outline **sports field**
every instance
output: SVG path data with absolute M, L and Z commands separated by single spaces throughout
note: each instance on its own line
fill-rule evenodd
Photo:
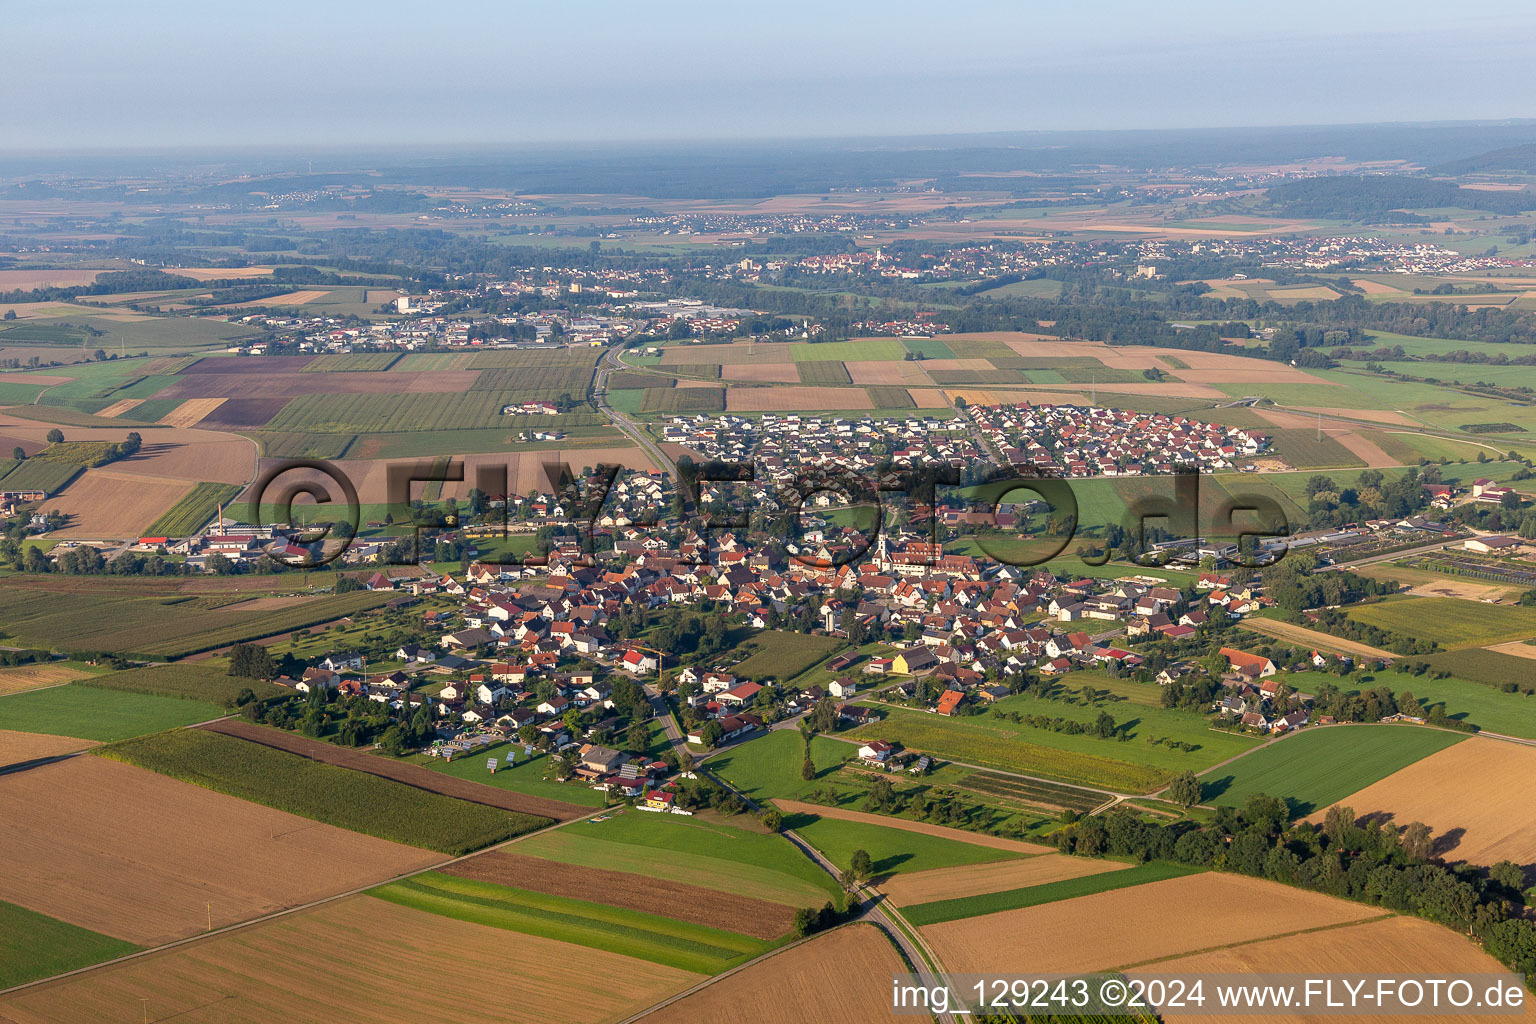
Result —
M 1464 740 L 1464 734 L 1407 725 L 1362 725 L 1313 726 L 1274 742 L 1202 777 L 1205 802 L 1240 807 L 1251 793 L 1285 798 L 1294 816 L 1301 817 L 1351 794 L 1410 764 Z

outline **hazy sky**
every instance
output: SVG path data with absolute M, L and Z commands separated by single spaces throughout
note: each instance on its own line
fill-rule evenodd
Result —
M 0 150 L 245 144 L 400 143 L 897 134 L 1007 130 L 1343 123 L 1536 116 L 1530 57 L 1536 45 L 1536 4 L 1483 0 L 1477 3 L 1288 0 L 1262 5 L 1227 2 L 920 3 L 774 0 L 768 3 L 505 2 L 367 3 L 273 0 L 253 5 L 155 0 L 40 4 L 11 1 L 0 5 L 8 43 L 0 76 Z

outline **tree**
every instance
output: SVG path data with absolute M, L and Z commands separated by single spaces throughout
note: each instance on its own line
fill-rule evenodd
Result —
M 1409 861 L 1415 863 L 1425 863 L 1433 853 L 1433 843 L 1431 831 L 1428 825 L 1416 821 L 1409 824 L 1403 832 L 1401 843 L 1402 851 Z
M 710 720 L 701 731 L 701 736 L 706 746 L 713 748 L 719 743 L 725 732 L 718 720 Z
M 26 455 L 24 449 L 18 446 L 13 449 L 13 460 L 17 462 L 25 461 Z
M 650 734 L 647 725 L 640 721 L 633 721 L 626 732 L 626 746 L 628 751 L 633 754 L 644 754 L 648 748 L 650 743 Z
M 53 428 L 47 433 L 46 438 L 51 445 L 64 442 L 64 436 L 61 430 L 57 428 Z
M 230 648 L 228 674 L 232 676 L 269 680 L 277 674 L 269 651 L 259 644 L 237 643 Z
M 810 756 L 806 756 L 802 763 L 801 776 L 803 780 L 808 781 L 814 780 L 816 776 L 816 771 L 814 763 Z
M 783 814 L 777 809 L 771 807 L 763 813 L 761 820 L 763 825 L 772 832 L 780 832 L 783 826 Z
M 1203 787 L 1195 774 L 1191 771 L 1185 771 L 1173 780 L 1168 789 L 1168 795 L 1169 799 L 1185 807 L 1192 807 L 1200 802 L 1203 794 Z
M 866 851 L 861 848 L 853 851 L 850 860 L 850 868 L 855 878 L 862 882 L 870 878 L 874 870 L 872 859 Z

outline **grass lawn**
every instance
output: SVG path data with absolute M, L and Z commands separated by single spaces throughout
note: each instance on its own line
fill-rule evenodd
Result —
M 1350 608 L 1348 614 L 1351 619 L 1394 632 L 1433 640 L 1448 648 L 1481 646 L 1536 637 L 1536 608 L 1507 605 L 1491 605 L 1456 598 L 1410 597 Z
M 1349 725 L 1308 728 L 1296 735 L 1282 739 L 1202 777 L 1205 803 L 1239 806 L 1253 793 L 1286 798 L 1294 817 L 1302 817 L 1345 797 L 1417 761 L 1464 739 L 1465 735 L 1433 729 L 1399 725 Z
M 370 895 L 408 907 L 453 918 L 614 952 L 703 974 L 715 974 L 767 950 L 772 944 L 734 933 L 633 910 L 497 885 L 432 872 L 371 890 Z
M 125 691 L 101 689 L 94 685 L 68 684 L 0 697 L 0 729 L 74 737 L 105 742 L 114 742 L 222 717 L 227 713 L 223 707 L 200 701 Z
M 989 714 L 947 718 L 920 711 L 881 706 L 886 716 L 882 721 L 858 728 L 852 735 L 862 739 L 877 738 L 900 742 L 903 746 L 948 760 L 1123 792 L 1147 792 L 1159 787 L 1180 770 L 1145 762 L 1153 750 L 1165 751 L 1153 759 L 1161 761 L 1174 752 L 1135 740 L 1123 743 L 1086 736 L 1074 736 L 1002 721 Z M 1045 706 L 1053 716 L 1065 717 L 1072 707 L 1048 701 Z M 1221 758 L 1208 756 L 1201 764 L 1213 763 Z M 1190 755 L 1179 755 L 1183 765 Z
M 857 747 L 823 736 L 814 736 L 811 747 L 812 757 L 817 769 L 818 779 L 807 781 L 801 777 L 804 752 L 804 744 L 797 730 L 784 729 L 770 732 L 730 748 L 707 762 L 709 769 L 758 802 L 774 798 L 798 799 L 805 791 L 816 787 L 846 759 L 856 754 Z
M 544 777 L 550 760 L 548 754 L 540 752 L 530 759 L 524 757 L 522 745 L 504 743 L 446 761 L 442 758 L 418 755 L 405 759 L 427 768 L 458 778 L 533 796 L 601 809 L 605 804 L 605 794 L 579 782 L 564 783 Z M 499 763 L 497 771 L 493 774 L 487 770 L 486 763 L 488 757 L 496 757 Z M 508 754 L 515 754 L 518 762 L 511 768 L 506 767 Z
M 1204 869 L 1165 861 L 1153 861 L 1118 871 L 1113 871 L 1011 890 L 913 905 L 902 909 L 903 914 L 913 925 L 922 926 L 998 912 L 1019 909 L 1192 874 Z
M 873 860 L 875 877 L 939 868 L 1017 859 L 1023 855 L 1013 851 L 977 845 L 900 828 L 808 814 L 786 815 L 785 827 L 793 830 L 823 853 L 840 868 L 848 868 L 853 852 L 862 848 Z
M 87 930 L 0 900 L 0 989 L 55 975 L 126 955 L 140 949 L 136 945 Z
M 1486 731 L 1536 740 L 1536 697 L 1518 693 L 1505 693 L 1493 686 L 1460 678 L 1432 679 L 1427 675 L 1415 677 L 1406 673 L 1388 671 L 1373 673 L 1363 685 L 1367 688 L 1384 684 L 1400 695 L 1410 693 L 1423 702 L 1427 709 L 1437 704 L 1442 705 L 1448 717 L 1475 725 Z M 1511 661 L 1529 661 L 1510 657 Z
M 623 811 L 601 821 L 575 822 L 518 843 L 517 853 L 586 866 L 646 874 L 795 906 L 819 906 L 838 891 L 836 882 L 783 837 L 696 817 Z
M 743 645 L 743 649 L 751 649 L 751 655 L 731 669 L 735 675 L 758 681 L 770 679 L 783 683 L 846 646 L 846 642 L 835 637 L 812 635 L 776 630 L 765 630 L 755 634 Z

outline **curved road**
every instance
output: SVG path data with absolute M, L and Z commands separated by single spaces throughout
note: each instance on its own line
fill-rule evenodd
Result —
M 607 378 L 614 370 L 629 370 L 619 359 L 619 354 L 625 349 L 622 344 L 607 349 L 598 364 L 593 383 L 593 396 L 599 410 L 605 414 L 619 430 L 635 442 L 657 467 L 670 473 L 674 481 L 678 479 L 676 464 L 650 437 L 642 427 L 627 416 L 612 407 L 607 400 Z

